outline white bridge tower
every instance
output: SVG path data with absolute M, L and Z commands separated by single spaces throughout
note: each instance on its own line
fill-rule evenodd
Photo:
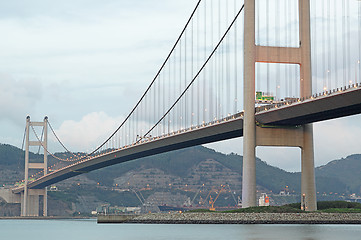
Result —
M 21 216 L 39 216 L 40 206 L 40 196 L 43 196 L 43 206 L 42 208 L 43 216 L 47 216 L 47 188 L 41 189 L 31 189 L 28 187 L 29 183 L 29 169 L 38 169 L 43 170 L 43 174 L 46 175 L 47 173 L 47 133 L 48 119 L 49 118 L 45 117 L 43 122 L 30 122 L 30 116 L 27 116 L 26 121 L 25 146 L 25 181 L 24 190 L 21 194 Z M 29 156 L 30 151 L 29 150 L 30 146 L 38 146 L 44 148 L 44 155 L 43 162 L 31 162 Z M 30 129 L 35 127 L 42 127 L 44 138 L 34 141 L 30 141 Z
M 317 211 L 315 183 L 314 166 L 313 124 L 307 124 L 293 129 L 274 126 L 274 128 L 264 128 L 256 126 L 255 117 L 255 62 L 271 63 L 300 64 L 300 98 L 312 96 L 311 54 L 310 19 L 310 0 L 298 0 L 299 6 L 299 36 L 300 42 L 297 48 L 283 47 L 257 46 L 255 40 L 255 0 L 245 0 L 244 31 L 244 117 L 243 168 L 242 195 L 242 206 L 247 207 L 256 206 L 256 171 L 255 150 L 257 146 L 289 146 L 301 148 L 301 206 L 303 210 L 310 211 Z

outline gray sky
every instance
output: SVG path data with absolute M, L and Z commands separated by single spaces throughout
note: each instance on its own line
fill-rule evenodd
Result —
M 178 1 L 174 0 L 141 1 L 119 0 L 96 1 L 92 0 L 81 0 L 73 1 L 17 0 L 17 1 L 0 1 L 0 142 L 21 147 L 22 139 L 25 126 L 25 117 L 30 114 L 32 121 L 41 121 L 46 114 L 59 136 L 71 151 L 90 151 L 106 138 L 120 123 L 136 102 L 155 75 L 179 34 L 197 1 L 193 0 Z M 360 115 L 314 124 L 315 140 L 315 162 L 317 166 L 354 153 L 361 153 L 358 147 L 359 136 L 361 136 Z M 273 148 L 257 148 L 257 156 L 270 164 L 291 171 L 300 171 L 300 153 L 299 149 Z M 234 152 L 242 154 L 242 138 L 206 145 L 224 153 Z

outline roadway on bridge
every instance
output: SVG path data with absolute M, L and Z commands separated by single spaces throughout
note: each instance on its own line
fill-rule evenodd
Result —
M 243 114 L 237 114 L 230 117 L 201 126 L 195 127 L 172 134 L 159 137 L 117 150 L 71 165 L 59 170 L 55 171 L 32 182 L 27 186 L 30 188 L 40 189 L 71 177 L 112 165 L 144 157 L 188 147 L 203 144 L 234 138 L 243 136 Z M 282 106 L 275 107 L 256 113 L 256 120 L 260 125 L 287 126 L 294 126 L 348 116 L 361 113 L 361 87 L 354 87 L 340 92 L 335 92 L 307 99 L 301 102 L 295 102 L 291 104 L 284 103 Z M 15 194 L 24 191 L 22 187 L 12 189 Z

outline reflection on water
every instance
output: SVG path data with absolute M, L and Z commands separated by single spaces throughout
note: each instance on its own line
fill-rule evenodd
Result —
M 219 240 L 223 239 L 232 240 L 261 240 L 265 239 L 284 240 L 288 239 L 305 240 L 331 240 L 346 239 L 357 240 L 361 239 L 361 225 L 180 225 L 152 224 L 97 224 L 95 220 L 0 220 L 0 224 L 1 240 L 9 239 L 14 240 L 20 239 L 33 240 L 69 240 L 73 239 L 80 240 L 84 239 L 89 240 L 120 240 L 124 239 L 131 240 L 165 240 L 172 239 L 179 240 L 183 239 L 202 240 Z
M 240 239 L 247 239 L 251 240 L 262 239 L 277 239 L 284 240 L 288 239 L 311 240 L 317 240 L 350 239 L 361 239 L 361 225 L 241 225 L 244 227 L 242 229 L 244 238 L 237 238 Z

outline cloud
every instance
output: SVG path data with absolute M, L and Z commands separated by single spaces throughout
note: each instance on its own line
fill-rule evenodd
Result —
M 80 121 L 68 120 L 64 121 L 59 128 L 54 130 L 64 145 L 68 147 L 70 151 L 78 152 L 79 151 L 90 151 L 99 145 L 105 140 L 113 133 L 123 120 L 123 117 L 119 117 L 113 118 L 109 116 L 103 112 L 93 112 L 84 116 Z M 55 138 L 52 139 L 55 141 Z
M 315 159 L 317 160 L 316 165 L 322 165 L 332 160 L 338 159 L 353 154 L 360 153 L 359 135 L 361 137 L 361 126 L 356 123 L 360 123 L 361 119 L 361 115 L 356 115 L 354 116 L 346 117 L 344 118 L 331 120 L 320 123 L 316 123 L 314 126 L 314 139 L 318 141 L 314 141 L 315 149 Z
M 38 80 L 34 79 L 15 79 L 9 75 L 0 73 L 0 120 L 7 120 L 14 123 L 23 125 L 26 116 L 30 109 L 34 108 L 34 106 L 38 104 L 42 97 L 43 91 L 42 87 L 42 83 Z

